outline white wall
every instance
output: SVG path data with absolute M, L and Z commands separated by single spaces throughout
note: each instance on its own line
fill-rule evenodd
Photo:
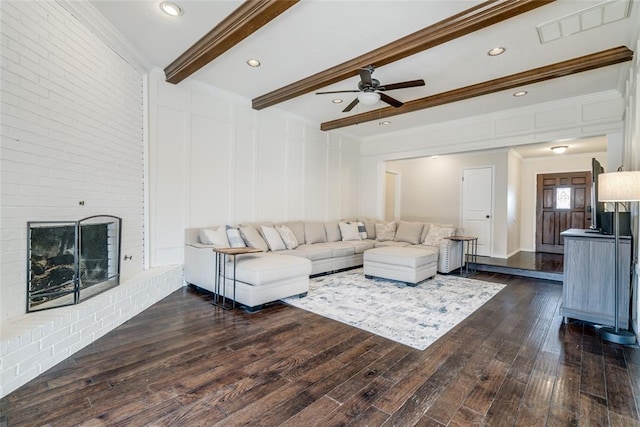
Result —
M 436 159 L 426 157 L 386 162 L 385 167 L 390 170 L 399 172 L 401 177 L 401 195 L 400 218 L 407 220 L 423 220 L 433 222 L 453 224 L 460 227 L 461 189 L 462 169 L 480 167 L 494 167 L 494 205 L 492 247 L 492 257 L 507 257 L 507 178 L 508 154 L 507 150 L 492 150 L 488 151 L 440 156 Z
M 248 100 L 190 80 L 174 85 L 166 83 L 160 70 L 150 74 L 150 176 L 150 207 L 153 214 L 150 233 L 152 265 L 183 262 L 184 228 L 231 224 L 263 220 L 276 221 L 310 219 L 327 220 L 355 216 L 359 211 L 360 142 L 337 133 L 319 132 L 319 126 L 274 108 L 262 111 L 253 111 Z
M 591 159 L 595 157 L 602 165 L 607 164 L 607 153 L 599 152 L 573 155 L 565 154 L 554 156 L 524 159 L 522 162 L 522 169 L 520 189 L 520 197 L 521 201 L 520 210 L 521 219 L 520 228 L 521 232 L 520 237 L 520 244 L 521 250 L 530 251 L 535 251 L 536 211 L 536 180 L 538 174 L 562 172 L 591 171 Z
M 91 215 L 112 214 L 123 218 L 122 241 L 122 255 L 132 255 L 132 260 L 122 261 L 121 270 L 124 277 L 143 270 L 143 265 L 143 85 L 143 75 L 99 39 L 57 2 L 1 1 L 2 24 L 1 107 L 2 134 L 0 154 L 1 212 L 2 229 L 0 236 L 0 321 L 14 318 L 26 311 L 26 221 L 67 220 L 74 221 Z

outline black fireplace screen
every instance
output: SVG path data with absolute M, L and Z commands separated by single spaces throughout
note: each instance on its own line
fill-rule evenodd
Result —
M 79 303 L 84 300 L 119 284 L 120 268 L 121 218 L 108 215 L 101 215 L 86 218 L 78 221 L 63 222 L 28 222 L 28 245 L 27 312 L 36 311 Z

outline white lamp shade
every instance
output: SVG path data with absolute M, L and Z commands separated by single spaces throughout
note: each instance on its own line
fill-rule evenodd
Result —
M 378 93 L 374 92 L 361 92 L 358 96 L 358 101 L 364 105 L 373 105 L 377 103 L 380 99 L 380 95 Z
M 622 171 L 600 174 L 598 177 L 598 202 L 617 202 L 640 201 L 640 171 Z

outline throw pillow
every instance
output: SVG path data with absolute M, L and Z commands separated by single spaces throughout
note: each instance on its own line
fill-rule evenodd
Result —
M 376 240 L 381 241 L 391 241 L 394 239 L 396 231 L 396 223 L 394 221 L 386 223 L 376 223 Z
M 261 228 L 264 236 L 269 247 L 271 251 L 277 251 L 286 249 L 285 245 L 277 230 L 273 227 L 266 226 L 262 225 Z
M 358 228 L 358 232 L 362 240 L 367 239 L 368 237 L 367 231 L 364 223 L 360 221 L 356 223 Z
M 265 252 L 269 250 L 269 248 L 266 242 L 259 233 L 253 226 L 240 226 L 239 228 L 240 234 L 247 246 L 256 248 L 260 249 Z
M 285 226 L 275 226 L 276 230 L 280 236 L 287 249 L 291 250 L 296 248 L 299 244 L 299 243 L 293 231 L 289 227 Z
M 342 237 L 342 241 L 349 241 L 362 240 L 358 231 L 358 227 L 357 223 L 339 222 L 339 226 Z
M 230 247 L 234 248 L 247 247 L 243 240 L 238 229 L 230 226 L 226 226 L 226 233 L 229 241 Z
M 395 241 L 411 243 L 412 244 L 419 244 L 421 240 L 420 240 L 422 231 L 424 224 L 420 223 L 408 222 L 404 221 L 400 221 L 394 239 Z
M 455 233 L 455 228 L 441 227 L 437 225 L 433 224 L 430 228 L 429 232 L 422 245 L 431 246 L 439 246 L 445 237 L 452 237 Z
M 214 245 L 221 248 L 229 247 L 229 242 L 227 236 L 225 227 L 223 226 L 214 229 L 199 229 L 199 239 L 202 244 L 210 245 Z
M 367 239 L 376 239 L 375 226 L 376 222 L 373 220 L 365 220 L 363 221 L 367 235 Z

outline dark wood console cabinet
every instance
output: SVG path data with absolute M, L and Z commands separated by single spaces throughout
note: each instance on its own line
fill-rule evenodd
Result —
M 570 229 L 560 233 L 564 240 L 564 263 L 563 298 L 560 313 L 565 319 L 572 318 L 610 326 L 614 325 L 614 260 L 615 240 L 614 236 L 592 233 L 579 229 Z M 620 325 L 625 329 L 628 321 L 629 297 L 629 289 L 631 270 L 631 237 L 620 237 L 619 257 L 618 261 L 620 278 L 619 303 L 619 313 Z

